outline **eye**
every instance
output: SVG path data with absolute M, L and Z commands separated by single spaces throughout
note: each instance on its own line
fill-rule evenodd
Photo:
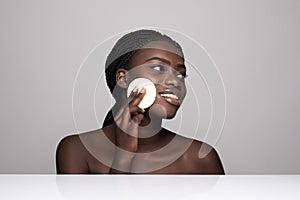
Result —
M 183 80 L 188 76 L 186 74 L 178 73 L 177 72 L 176 77 L 177 77 L 182 80 Z
M 164 72 L 165 71 L 165 67 L 161 65 L 156 65 L 151 68 L 153 69 L 160 72 Z
M 177 74 L 176 76 L 181 79 L 184 79 L 185 78 L 184 75 L 180 74 Z

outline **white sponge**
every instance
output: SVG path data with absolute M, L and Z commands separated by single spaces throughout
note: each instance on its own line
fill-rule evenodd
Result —
M 130 83 L 127 89 L 127 97 L 129 97 L 133 89 L 137 86 L 138 88 L 138 92 L 140 92 L 142 88 L 144 88 L 146 89 L 146 93 L 145 95 L 138 106 L 143 109 L 145 109 L 149 107 L 154 103 L 156 96 L 156 89 L 154 83 L 148 79 L 144 78 L 136 78 Z

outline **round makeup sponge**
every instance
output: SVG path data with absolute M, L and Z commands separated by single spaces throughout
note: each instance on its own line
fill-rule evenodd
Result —
M 129 97 L 132 91 L 135 87 L 138 87 L 138 92 L 140 92 L 142 88 L 144 88 L 146 89 L 146 93 L 145 95 L 138 106 L 143 109 L 145 109 L 149 107 L 154 103 L 156 96 L 156 89 L 154 83 L 148 79 L 144 78 L 136 78 L 130 83 L 127 89 L 127 97 Z

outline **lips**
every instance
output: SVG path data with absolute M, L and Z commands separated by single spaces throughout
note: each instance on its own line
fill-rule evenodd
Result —
M 165 90 L 158 92 L 159 96 L 163 98 L 164 100 L 173 105 L 178 107 L 180 104 L 180 98 L 174 93 L 169 89 L 165 89 Z

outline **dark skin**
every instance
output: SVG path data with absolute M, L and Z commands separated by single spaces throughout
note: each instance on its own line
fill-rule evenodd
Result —
M 66 137 L 59 143 L 56 154 L 56 166 L 58 174 L 84 174 L 88 173 L 101 174 L 136 174 L 140 173 L 144 174 L 224 174 L 224 170 L 220 159 L 215 149 L 202 142 L 181 136 L 161 127 L 162 119 L 165 118 L 170 119 L 174 117 L 182 102 L 186 94 L 186 89 L 184 81 L 186 70 L 183 59 L 180 55 L 179 50 L 170 43 L 162 41 L 156 41 L 148 44 L 141 50 L 136 53 L 127 64 L 125 69 L 119 69 L 116 75 L 117 85 L 124 90 L 121 90 L 119 106 L 115 106 L 114 123 L 101 129 L 81 134 Z M 128 99 L 126 96 L 126 89 L 131 81 L 138 77 L 142 77 L 150 79 L 155 85 L 157 92 L 157 96 L 153 106 L 146 109 L 139 108 L 138 105 L 147 91 L 144 89 L 138 92 L 135 88 Z M 204 146 L 211 150 L 205 157 L 199 158 L 199 149 Z M 167 90 L 171 92 L 178 97 L 178 101 L 173 98 L 163 97 L 160 93 Z M 157 151 L 169 145 L 170 148 L 164 151 Z M 146 156 L 136 156 L 142 153 L 147 153 Z M 159 153 L 150 154 L 155 151 Z

